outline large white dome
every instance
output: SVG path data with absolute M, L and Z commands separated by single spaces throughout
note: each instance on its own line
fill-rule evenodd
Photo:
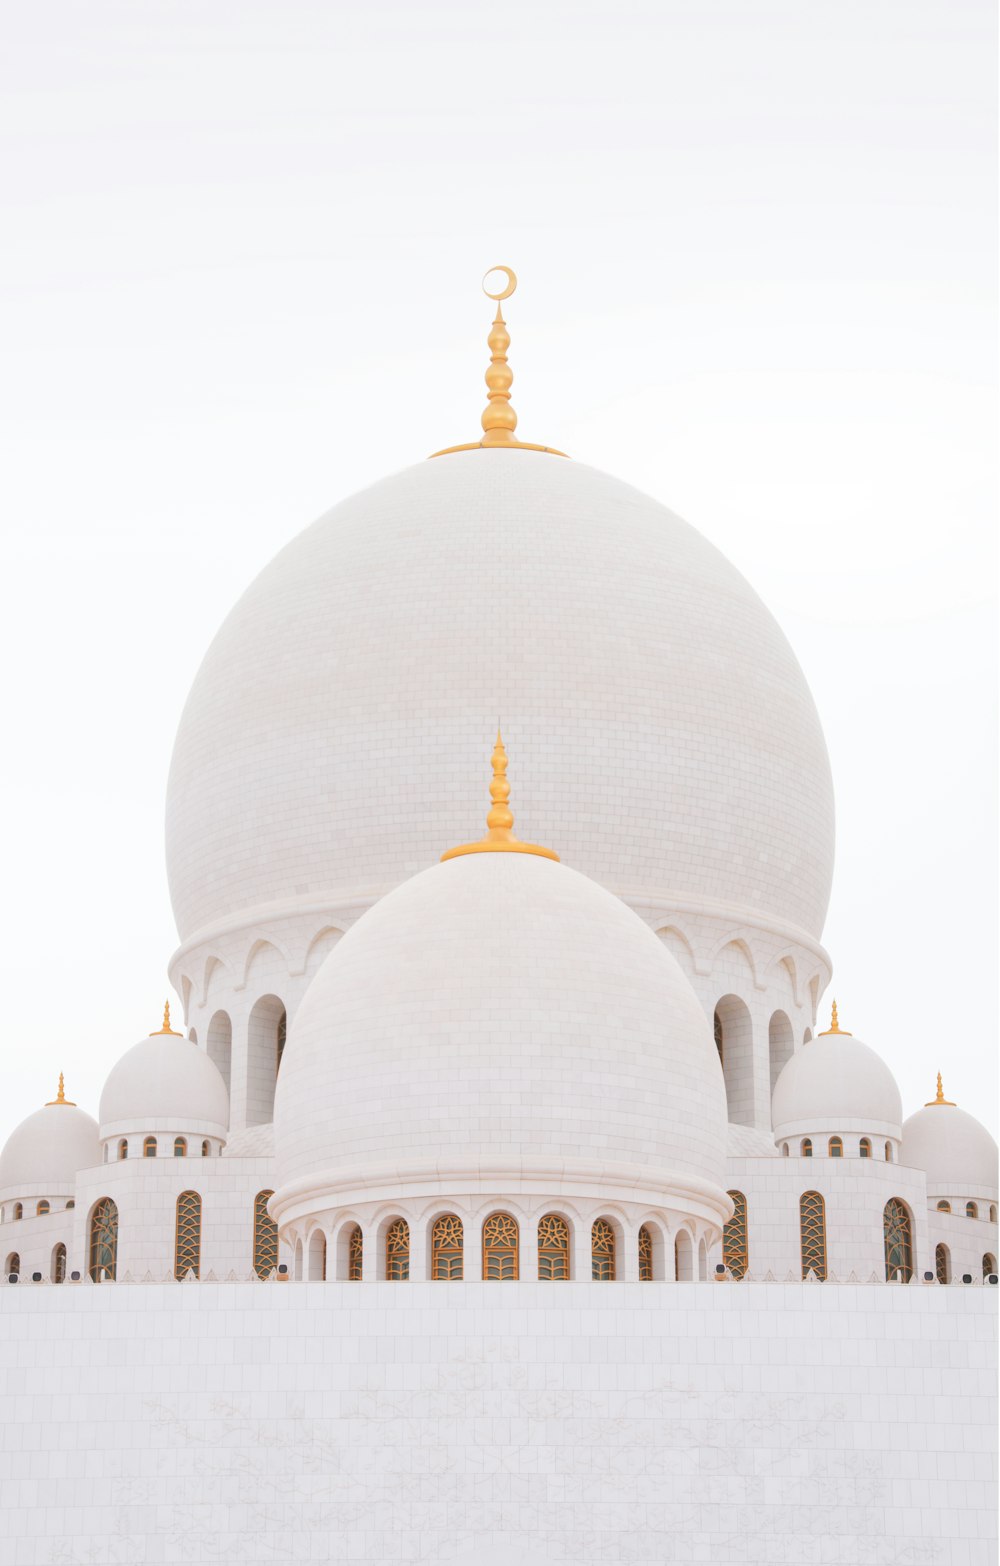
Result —
M 871 1047 L 844 1031 L 824 1033 L 801 1047 L 786 1063 L 776 1082 L 772 1098 L 772 1121 L 776 1138 L 798 1134 L 872 1131 L 897 1140 L 901 1135 L 902 1107 L 898 1085 L 888 1066 Z
M 833 860 L 833 804 L 828 760 L 816 710 L 796 659 L 774 619 L 740 573 L 701 535 L 654 500 L 583 464 L 529 451 L 476 450 L 423 462 L 341 503 L 286 547 L 253 583 L 220 629 L 195 680 L 177 735 L 168 794 L 167 845 L 171 892 L 181 937 L 312 903 L 372 899 L 434 862 L 464 821 L 472 831 L 480 817 L 483 742 L 499 718 L 516 765 L 520 822 L 558 844 L 562 860 L 633 903 L 665 897 L 749 911 L 820 935 L 828 899 Z
M 101 1136 L 107 1137 L 135 1130 L 175 1129 L 224 1136 L 228 1123 L 228 1094 L 221 1073 L 205 1051 L 196 1044 L 175 1033 L 156 1033 L 137 1042 L 113 1067 L 105 1083 L 99 1106 Z
M 0 1153 L 0 1193 L 39 1196 L 68 1195 L 73 1193 L 78 1171 L 98 1166 L 102 1159 L 97 1124 L 91 1115 L 70 1102 L 52 1102 L 29 1116 L 14 1129 Z
M 922 1170 L 926 1173 L 928 1194 L 960 1198 L 986 1193 L 995 1197 L 998 1189 L 998 1145 L 986 1128 L 970 1114 L 954 1104 L 944 1102 L 930 1104 L 911 1115 L 903 1126 L 902 1157 L 905 1164 Z
M 277 1211 L 335 1206 L 366 1192 L 397 1196 L 476 1189 L 564 1191 L 639 1199 L 639 1192 L 688 1193 L 723 1217 L 729 1215 L 724 1194 L 726 1107 L 722 1074 L 705 1014 L 680 967 L 639 917 L 603 889 L 565 866 L 530 855 L 485 852 L 442 863 L 404 884 L 369 910 L 341 941 L 314 978 L 292 1025 L 277 1084 L 275 1111 Z

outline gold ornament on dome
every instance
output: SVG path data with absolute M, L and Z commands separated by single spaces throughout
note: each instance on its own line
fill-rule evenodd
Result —
M 493 852 L 514 852 L 539 856 L 558 861 L 559 855 L 551 849 L 519 840 L 512 832 L 514 818 L 509 806 L 510 787 L 507 777 L 507 757 L 499 727 L 492 756 L 493 776 L 490 786 L 491 807 L 487 815 L 487 835 L 480 840 L 451 848 L 441 855 L 442 861 L 474 853 Z
M 57 1095 L 55 1099 L 47 1102 L 46 1107 L 51 1107 L 55 1105 L 64 1105 L 68 1107 L 76 1107 L 75 1103 L 69 1100 L 65 1097 L 64 1084 L 64 1074 L 60 1071 L 58 1079 Z
M 945 1098 L 943 1088 L 942 1075 L 940 1071 L 937 1075 L 936 1095 L 935 1099 L 927 1102 L 924 1107 L 933 1107 L 937 1105 L 941 1105 L 949 1107 L 956 1107 L 954 1101 L 950 1101 Z
M 163 1022 L 161 1028 L 152 1032 L 149 1036 L 169 1035 L 174 1036 L 181 1037 L 182 1035 L 173 1030 L 170 1024 L 170 1005 L 168 1000 L 164 1006 Z
M 832 1003 L 831 1026 L 818 1036 L 823 1037 L 833 1035 L 852 1036 L 848 1030 L 844 1030 L 839 1026 L 837 1004 L 836 999 Z
M 511 268 L 497 265 L 484 274 L 482 287 L 486 296 L 497 303 L 497 310 L 488 338 L 491 359 L 485 375 L 488 392 L 488 403 L 481 416 L 483 436 L 480 440 L 453 446 L 433 453 L 433 457 L 482 448 L 526 449 L 562 456 L 567 454 L 546 446 L 518 440 L 515 435 L 518 419 L 509 397 L 514 376 L 507 359 L 510 338 L 499 302 L 510 298 L 517 286 L 517 276 Z M 498 272 L 506 281 L 501 289 L 494 291 L 487 287 L 487 280 Z

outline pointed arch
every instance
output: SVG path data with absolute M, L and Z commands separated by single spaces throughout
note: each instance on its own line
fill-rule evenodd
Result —
M 51 1260 L 50 1276 L 53 1283 L 58 1284 L 65 1282 L 67 1273 L 67 1253 L 65 1244 L 57 1243 L 53 1250 Z
M 656 933 L 663 944 L 678 962 L 685 974 L 689 976 L 695 972 L 697 966 L 693 948 L 687 936 L 675 924 L 659 928 Z
M 895 1197 L 889 1199 L 884 1208 L 883 1223 L 886 1281 L 900 1281 L 909 1284 L 913 1275 L 913 1253 L 912 1220 L 908 1209 L 901 1199 Z
M 247 1125 L 268 1124 L 273 1118 L 275 1086 L 287 1023 L 285 1004 L 276 994 L 267 994 L 258 999 L 251 1010 L 247 1026 Z
M 303 972 L 316 972 L 342 937 L 344 931 L 334 926 L 325 926 L 313 936 L 307 948 L 303 964 Z
M 174 1278 L 179 1281 L 184 1279 L 192 1272 L 196 1278 L 200 1277 L 200 1261 L 202 1210 L 201 1196 L 191 1189 L 180 1193 L 176 1201 Z
M 945 1285 L 951 1282 L 951 1268 L 949 1247 L 940 1242 L 935 1249 L 935 1271 L 936 1281 L 940 1284 Z
M 753 1027 L 751 1015 L 745 1001 L 737 995 L 730 993 L 720 997 L 714 1008 L 713 1023 L 716 1044 L 721 1057 L 726 1090 L 728 1118 L 731 1122 L 752 1126 L 754 1122 L 753 1062 Z
M 254 970 L 270 967 L 270 973 L 275 977 L 287 975 L 289 968 L 289 958 L 284 948 L 273 939 L 261 937 L 254 941 L 248 950 L 244 961 L 241 988 L 247 988 Z
M 822 1282 L 827 1279 L 827 1264 L 825 1203 L 821 1194 L 815 1191 L 805 1191 L 800 1198 L 800 1242 L 802 1279 L 811 1273 Z
M 775 1010 L 769 1019 L 768 1034 L 770 1076 L 770 1087 L 772 1095 L 780 1073 L 794 1053 L 794 1036 L 790 1019 L 784 1010 Z
M 731 972 L 744 970 L 754 988 L 762 988 L 755 957 L 745 937 L 740 932 L 732 932 L 718 940 L 711 957 L 711 966 L 713 970 L 722 963 L 728 960 Z
M 98 1200 L 92 1209 L 89 1224 L 88 1273 L 92 1282 L 114 1281 L 116 1277 L 119 1230 L 119 1217 L 117 1205 L 109 1196 Z
M 229 1012 L 220 1009 L 213 1014 L 209 1022 L 206 1040 L 206 1048 L 208 1055 L 222 1075 L 228 1094 L 231 1090 L 232 1039 L 232 1024 Z

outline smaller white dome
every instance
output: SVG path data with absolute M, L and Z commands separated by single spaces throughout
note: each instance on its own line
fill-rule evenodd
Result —
M 216 1065 L 201 1047 L 177 1033 L 162 1031 L 140 1040 L 115 1064 L 106 1081 L 99 1105 L 100 1132 L 102 1139 L 130 1131 L 187 1130 L 224 1136 L 228 1126 L 229 1106 L 227 1087 Z
M 902 1107 L 898 1085 L 887 1065 L 871 1047 L 850 1034 L 837 1030 L 822 1034 L 800 1047 L 782 1069 L 772 1095 L 772 1122 L 776 1138 L 800 1134 L 832 1134 L 870 1131 L 882 1136 L 898 1139 L 901 1135 Z
M 985 1192 L 995 1197 L 998 1190 L 998 1146 L 988 1130 L 970 1114 L 953 1104 L 935 1101 L 911 1115 L 903 1126 L 902 1160 L 904 1164 L 923 1170 L 926 1174 L 928 1194 L 961 1198 Z
M 99 1165 L 102 1160 L 97 1121 L 77 1106 L 68 1102 L 52 1102 L 29 1116 L 14 1129 L 0 1153 L 0 1193 L 42 1197 L 72 1193 L 78 1171 Z

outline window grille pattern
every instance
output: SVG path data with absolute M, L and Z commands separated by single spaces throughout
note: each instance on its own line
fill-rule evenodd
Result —
M 813 1147 L 811 1139 L 807 1138 L 802 1141 L 800 1151 L 802 1157 L 812 1157 L 813 1153 Z
M 192 1271 L 197 1279 L 200 1275 L 200 1250 L 202 1203 L 199 1194 L 189 1190 L 181 1193 L 176 1201 L 174 1275 L 176 1280 L 182 1280 Z
M 870 1139 L 864 1137 L 860 1139 L 859 1150 L 860 1157 L 870 1159 L 872 1150 Z
M 174 1157 L 181 1157 L 186 1156 L 187 1148 L 186 1140 L 182 1137 L 176 1137 L 174 1141 Z
M 968 1201 L 966 1205 L 966 1217 L 974 1219 L 978 1217 L 978 1209 L 976 1203 L 972 1201 Z
M 54 1248 L 52 1267 L 52 1281 L 57 1284 L 65 1282 L 67 1267 L 67 1255 L 65 1245 L 60 1243 Z
M 37 1205 L 37 1215 L 44 1215 L 50 1213 L 50 1202 L 46 1199 L 40 1199 Z
M 983 1280 L 987 1279 L 990 1275 L 997 1273 L 997 1264 L 996 1259 L 991 1253 L 985 1253 L 982 1259 L 982 1268 Z
M 564 1280 L 570 1277 L 569 1252 L 569 1229 L 565 1220 L 557 1214 L 546 1214 L 538 1222 L 538 1275 L 540 1280 Z
M 253 1268 L 259 1278 L 267 1278 L 278 1266 L 278 1234 L 277 1225 L 268 1213 L 267 1204 L 273 1190 L 265 1190 L 258 1193 L 254 1200 L 253 1215 Z
M 361 1227 L 356 1225 L 351 1234 L 349 1244 L 348 1269 L 348 1281 L 362 1281 L 363 1257 L 363 1237 Z
M 899 1279 L 907 1283 L 912 1279 L 912 1238 L 910 1216 L 904 1204 L 898 1198 L 891 1198 L 885 1206 L 883 1220 L 886 1276 L 887 1282 Z
M 597 1281 L 615 1281 L 615 1235 L 611 1224 L 605 1219 L 598 1218 L 592 1226 L 592 1280 Z
M 404 1219 L 400 1217 L 391 1223 L 386 1234 L 386 1279 L 390 1281 L 406 1281 L 409 1277 L 409 1252 L 410 1238 L 408 1222 Z
M 810 1271 L 822 1281 L 826 1281 L 827 1273 L 825 1217 L 825 1205 L 821 1193 L 807 1190 L 800 1198 L 800 1238 L 802 1275 L 804 1279 Z
M 948 1284 L 950 1280 L 950 1272 L 948 1248 L 943 1244 L 937 1244 L 935 1251 L 935 1271 L 936 1279 L 939 1284 Z
M 144 1139 L 143 1154 L 144 1158 L 155 1158 L 157 1154 L 157 1144 L 155 1136 L 149 1136 Z
M 18 1253 L 14 1252 L 8 1255 L 5 1268 L 5 1274 L 20 1274 L 20 1258 Z
M 432 1280 L 460 1280 L 463 1276 L 463 1224 L 456 1215 L 446 1214 L 437 1218 L 432 1231 Z
M 640 1226 L 638 1241 L 639 1275 L 640 1281 L 653 1281 L 653 1254 L 652 1237 L 647 1225 Z
M 505 1213 L 496 1213 L 487 1218 L 483 1227 L 483 1278 L 489 1280 L 515 1280 L 518 1276 L 518 1227 L 514 1217 Z
M 838 1135 L 830 1138 L 828 1146 L 828 1153 L 831 1158 L 839 1158 L 843 1156 L 843 1144 L 842 1140 Z
M 748 1268 L 747 1202 L 744 1194 L 732 1189 L 728 1194 L 734 1203 L 734 1214 L 723 1227 L 723 1263 L 737 1281 L 743 1278 Z
M 107 1279 L 114 1280 L 116 1276 L 118 1233 L 118 1209 L 112 1198 L 103 1198 L 96 1205 L 91 1216 L 88 1267 L 89 1276 L 94 1283 Z

